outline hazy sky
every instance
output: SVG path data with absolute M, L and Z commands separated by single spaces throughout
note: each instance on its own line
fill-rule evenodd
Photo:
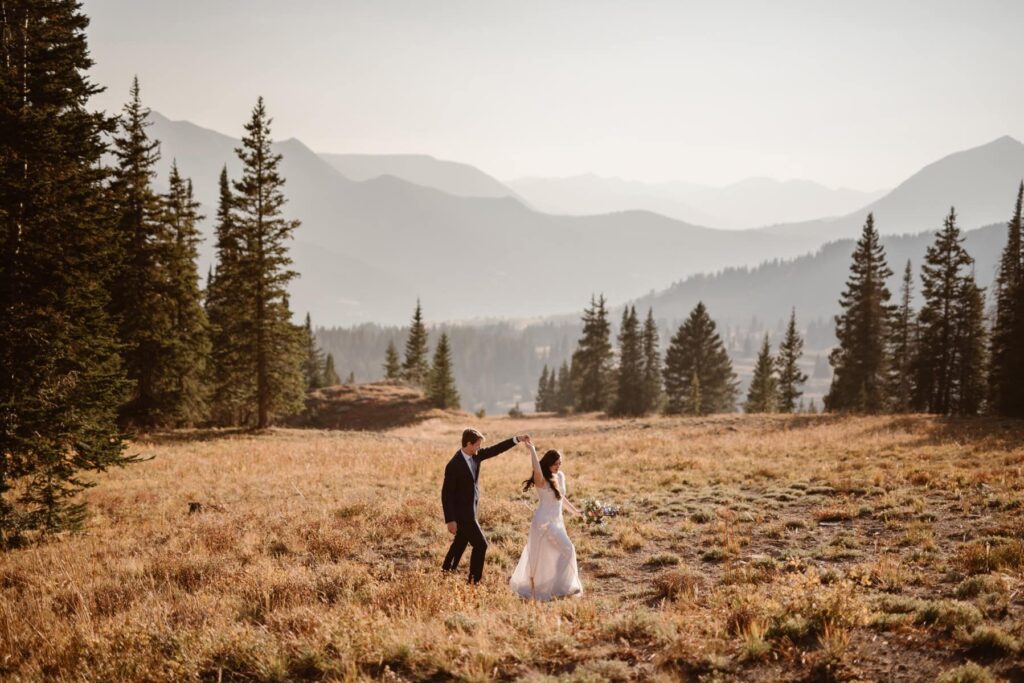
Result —
M 685 2 L 681 0 L 563 1 L 443 1 L 85 0 L 95 80 L 109 89 L 97 98 L 97 106 L 117 111 L 126 97 L 133 73 L 140 77 L 144 103 L 168 116 L 239 136 L 257 95 L 265 96 L 277 139 L 296 137 L 318 152 L 421 153 L 471 163 L 500 178 L 593 173 L 649 181 L 676 179 L 720 185 L 753 175 L 813 179 L 829 185 L 869 189 L 892 186 L 937 157 L 1008 134 L 1024 140 L 1024 2 L 1017 0 L 838 2 L 805 1 Z

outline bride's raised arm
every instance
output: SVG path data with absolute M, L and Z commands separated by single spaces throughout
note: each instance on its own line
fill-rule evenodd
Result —
M 533 470 L 533 478 L 535 486 L 539 487 L 543 486 L 546 482 L 538 459 L 536 450 L 531 441 L 526 441 L 531 454 Z

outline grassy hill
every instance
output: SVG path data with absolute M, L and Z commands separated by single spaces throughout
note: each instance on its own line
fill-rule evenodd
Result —
M 483 584 L 473 587 L 438 570 L 449 539 L 441 518 L 439 496 L 443 468 L 466 421 L 453 415 L 386 431 L 347 432 L 279 429 L 261 435 L 233 433 L 195 441 L 180 432 L 133 445 L 156 459 L 109 474 L 89 493 L 88 532 L 0 555 L 0 676 L 14 680 L 278 681 L 283 680 L 571 680 L 575 681 L 992 680 L 985 677 L 942 678 L 977 667 L 1003 679 L 1019 679 L 1024 620 L 1024 430 L 1015 422 L 908 417 L 755 416 L 620 421 L 592 417 L 473 420 L 492 441 L 527 429 L 541 448 L 562 448 L 569 498 L 618 504 L 622 512 L 598 529 L 567 518 L 568 531 L 577 548 L 585 594 L 580 598 L 533 605 L 512 596 L 506 583 L 525 541 L 535 494 L 520 491 L 530 463 L 522 446 L 485 464 L 480 518 L 491 543 Z M 189 503 L 203 502 L 205 511 L 189 515 Z
M 378 382 L 363 384 L 343 384 L 315 390 L 307 394 L 305 412 L 292 419 L 291 426 L 350 430 L 379 430 L 417 423 L 433 417 L 446 415 L 445 411 L 438 411 L 430 406 L 421 390 L 400 383 Z

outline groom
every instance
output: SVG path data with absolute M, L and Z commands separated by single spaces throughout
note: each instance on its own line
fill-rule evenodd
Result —
M 481 579 L 487 547 L 487 542 L 476 518 L 476 510 L 479 499 L 479 472 L 481 462 L 509 450 L 527 436 L 515 436 L 490 447 L 481 449 L 483 434 L 475 429 L 466 429 L 462 436 L 462 447 L 446 465 L 441 495 L 444 516 L 449 532 L 455 536 L 442 565 L 444 571 L 456 571 L 467 543 L 473 545 L 469 570 L 469 583 L 477 583 Z

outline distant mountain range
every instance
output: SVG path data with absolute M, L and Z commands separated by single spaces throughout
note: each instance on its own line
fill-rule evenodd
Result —
M 847 189 L 832 189 L 811 181 L 803 180 L 780 181 L 767 178 L 751 178 L 720 188 L 678 181 L 651 183 L 587 175 L 564 178 L 522 178 L 505 183 L 531 205 L 549 213 L 583 215 L 635 209 L 644 209 L 683 221 L 727 229 L 751 228 L 777 223 L 815 219 L 827 216 L 839 216 L 860 208 L 885 194 L 884 190 L 869 192 Z
M 294 138 L 277 143 L 274 150 L 282 153 L 288 216 L 302 219 L 291 250 L 300 276 L 292 287 L 292 307 L 299 316 L 309 310 L 316 325 L 346 325 L 368 321 L 393 324 L 406 322 L 418 296 L 422 299 L 429 320 L 471 320 L 483 318 L 538 318 L 582 309 L 593 292 L 603 292 L 613 303 L 637 299 L 693 275 L 800 256 L 835 238 L 856 234 L 868 208 L 874 209 L 883 234 L 938 228 L 950 203 L 957 202 L 966 229 L 1007 219 L 1015 185 L 1024 174 L 1024 146 L 1008 137 L 949 157 L 927 167 L 882 198 L 843 218 L 743 231 L 710 229 L 639 209 L 587 216 L 552 215 L 540 212 L 515 196 L 522 188 L 509 188 L 470 166 L 419 156 L 318 155 Z M 161 142 L 160 183 L 165 183 L 171 160 L 176 158 L 181 174 L 191 178 L 206 216 L 216 213 L 217 177 L 223 164 L 234 179 L 241 171 L 234 150 L 239 140 L 183 121 L 172 121 L 154 112 L 150 134 Z M 203 269 L 212 262 L 212 220 L 204 221 Z
M 856 236 L 860 231 L 867 213 L 873 211 L 877 227 L 881 234 L 906 234 L 939 229 L 951 206 L 955 206 L 961 227 L 974 228 L 1008 220 L 1019 183 L 1024 176 L 1024 144 L 1009 136 L 1004 136 L 986 144 L 949 155 L 923 168 L 884 196 L 858 210 L 836 219 L 827 219 L 770 226 L 762 231 L 781 235 L 822 238 L 829 240 Z
M 499 181 L 475 167 L 462 163 L 437 159 L 427 155 L 381 155 L 320 153 L 321 157 L 351 181 L 364 181 L 385 176 L 391 176 L 415 184 L 435 189 L 458 197 L 504 197 L 515 196 L 514 192 Z
M 339 325 L 370 321 L 397 323 L 407 320 L 418 296 L 431 320 L 542 316 L 575 309 L 587 302 L 592 292 L 603 291 L 614 301 L 638 296 L 686 274 L 733 265 L 755 263 L 769 256 L 792 256 L 806 250 L 806 239 L 766 234 L 743 234 L 694 226 L 645 211 L 634 211 L 588 217 L 551 216 L 531 209 L 514 197 L 464 197 L 416 184 L 389 174 L 361 181 L 350 180 L 333 165 L 293 138 L 275 144 L 275 151 L 283 154 L 282 173 L 286 180 L 287 214 L 302 221 L 291 250 L 300 278 L 292 285 L 292 308 L 299 314 L 310 311 L 316 324 Z M 224 164 L 234 179 L 241 170 L 234 151 L 238 140 L 184 121 L 172 121 L 154 112 L 150 134 L 161 142 L 160 183 L 164 183 L 172 159 L 176 159 L 182 174 L 193 179 L 196 195 L 208 217 L 216 212 L 217 175 Z M 212 220 L 204 223 L 205 240 L 201 251 L 204 269 L 212 261 Z

